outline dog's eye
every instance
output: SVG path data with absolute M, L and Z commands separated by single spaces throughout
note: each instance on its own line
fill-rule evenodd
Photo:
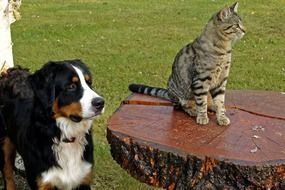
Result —
M 91 80 L 87 80 L 86 82 L 90 87 L 92 85 L 92 81 Z
M 75 83 L 72 83 L 70 84 L 65 88 L 69 91 L 73 91 L 76 90 L 77 86 Z

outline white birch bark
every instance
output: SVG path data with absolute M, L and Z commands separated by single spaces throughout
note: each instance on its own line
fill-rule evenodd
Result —
M 14 65 L 13 61 L 12 46 L 11 33 L 10 28 L 10 24 L 12 23 L 19 18 L 19 14 L 17 11 L 21 3 L 21 0 L 0 0 L 0 71 L 5 69 L 9 67 L 13 67 Z

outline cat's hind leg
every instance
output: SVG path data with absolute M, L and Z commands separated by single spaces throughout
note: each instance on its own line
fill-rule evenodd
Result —
M 189 115 L 194 117 L 197 116 L 197 106 L 198 107 L 200 114 L 199 118 L 197 117 L 197 123 L 200 124 L 204 125 L 208 123 L 209 121 L 207 113 L 207 108 L 209 111 L 216 112 L 216 106 L 214 105 L 212 97 L 210 93 L 208 93 L 207 96 L 202 96 L 204 97 L 197 96 L 194 101 L 194 99 L 186 100 L 180 100 L 180 104 L 179 107 L 180 107 Z M 198 101 L 198 103 L 195 102 Z
M 182 100 L 180 101 L 182 109 L 189 115 L 192 116 L 197 116 L 196 106 L 195 105 L 195 101 L 193 100 Z

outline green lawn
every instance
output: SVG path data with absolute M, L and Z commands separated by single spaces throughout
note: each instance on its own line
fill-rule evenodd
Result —
M 12 25 L 12 31 L 14 58 L 16 64 L 28 67 L 33 71 L 49 60 L 58 60 L 79 58 L 88 64 L 94 76 L 94 86 L 97 92 L 106 99 L 106 111 L 103 117 L 94 124 L 95 153 L 94 188 L 99 189 L 134 190 L 151 188 L 133 179 L 112 160 L 110 149 L 106 139 L 106 124 L 107 120 L 120 104 L 123 99 L 130 94 L 128 87 L 129 83 L 137 82 L 164 87 L 170 74 L 172 62 L 176 53 L 180 48 L 194 39 L 200 32 L 212 14 L 229 2 L 225 0 L 208 1 L 202 0 L 86 0 L 24 0 L 20 11 L 22 16 L 21 20 Z M 240 0 L 239 10 L 247 30 L 245 37 L 234 47 L 233 56 L 233 64 L 227 89 L 255 89 L 281 91 L 285 91 L 285 0 Z

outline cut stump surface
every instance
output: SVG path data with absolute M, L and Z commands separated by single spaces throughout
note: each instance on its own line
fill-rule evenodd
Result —
M 113 158 L 134 177 L 148 184 L 169 189 L 285 189 L 285 95 L 279 92 L 249 91 L 227 91 L 226 98 L 227 115 L 231 121 L 230 127 L 217 126 L 215 114 L 209 113 L 210 123 L 205 126 L 200 126 L 195 123 L 195 118 L 189 116 L 182 111 L 175 110 L 170 102 L 145 95 L 134 94 L 127 98 L 109 120 L 108 125 L 107 137 L 110 144 Z

